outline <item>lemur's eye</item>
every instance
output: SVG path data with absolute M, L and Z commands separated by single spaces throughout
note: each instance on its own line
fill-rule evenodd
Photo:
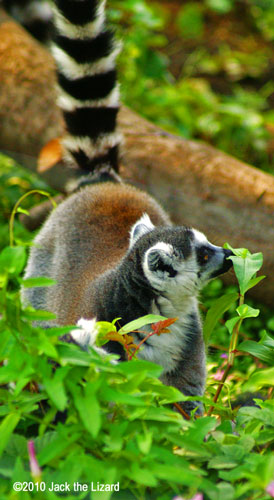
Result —
M 206 247 L 200 247 L 197 251 L 197 258 L 200 265 L 203 265 L 207 263 L 211 255 L 211 250 Z

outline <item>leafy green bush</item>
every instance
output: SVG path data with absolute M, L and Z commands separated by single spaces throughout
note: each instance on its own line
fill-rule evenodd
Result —
M 59 498 L 58 491 L 67 498 L 107 499 L 111 498 L 168 500 L 179 494 L 188 499 L 197 494 L 213 500 L 258 498 L 267 499 L 273 496 L 273 481 L 274 461 L 270 450 L 274 432 L 274 400 L 265 397 L 273 379 L 273 339 L 267 334 L 261 343 L 247 341 L 237 344 L 242 322 L 257 317 L 259 311 L 245 304 L 244 297 L 247 290 L 263 278 L 255 276 L 262 263 L 261 253 L 252 255 L 245 249 L 234 250 L 233 264 L 240 286 L 240 293 L 230 293 L 214 302 L 205 319 L 205 333 L 208 338 L 219 319 L 239 297 L 240 304 L 226 324 L 231 335 L 226 366 L 221 378 L 215 378 L 214 398 L 210 391 L 202 398 L 206 411 L 205 417 L 185 421 L 179 413 L 172 410 L 172 404 L 182 400 L 182 395 L 174 388 L 165 386 L 157 379 L 162 367 L 130 357 L 128 362 L 114 364 L 115 356 L 107 355 L 103 357 L 92 348 L 85 352 L 73 344 L 64 342 L 59 338 L 74 327 L 55 327 L 45 330 L 31 326 L 31 320 L 54 318 L 51 313 L 21 307 L 18 286 L 44 286 L 52 284 L 42 279 L 22 281 L 21 274 L 26 258 L 26 249 L 22 246 L 11 246 L 4 249 L 0 255 L 1 282 L 0 359 L 0 401 L 0 483 L 1 499 Z M 258 369 L 252 362 L 247 387 L 262 391 L 257 400 L 258 407 L 231 408 L 230 399 L 234 394 L 235 386 L 230 389 L 230 398 L 220 402 L 221 390 L 234 367 L 234 359 L 240 348 L 243 357 L 250 353 L 263 363 Z M 122 344 L 131 329 L 140 327 L 139 319 L 136 324 L 117 332 L 114 324 L 98 323 L 101 331 L 97 341 L 102 345 L 102 333 L 110 332 L 121 337 Z M 97 484 L 114 485 L 117 491 L 97 491 Z

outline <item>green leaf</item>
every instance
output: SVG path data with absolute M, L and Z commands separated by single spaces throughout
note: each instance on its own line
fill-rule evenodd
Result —
M 235 273 L 239 282 L 239 284 L 241 295 L 244 295 L 246 291 L 250 288 L 250 281 L 254 278 L 257 271 L 261 268 L 263 261 L 263 257 L 262 253 L 258 253 L 254 254 L 247 254 L 244 258 L 242 257 L 232 256 L 228 258 L 233 261 L 233 264 Z
M 73 330 L 77 330 L 80 328 L 74 325 L 69 325 L 67 326 L 55 327 L 55 326 L 48 328 L 47 327 L 46 333 L 48 337 L 55 336 L 59 337 L 69 333 Z
M 38 344 L 34 345 L 39 349 L 39 353 L 44 353 L 51 358 L 57 360 L 58 356 L 57 351 L 55 347 L 49 339 L 45 330 L 40 329 L 38 336 Z
M 185 450 L 191 451 L 192 452 L 199 456 L 199 459 L 206 457 L 211 457 L 211 453 L 205 448 L 204 443 L 201 444 L 196 442 L 195 436 L 194 438 L 192 434 L 191 440 L 186 434 L 182 435 L 174 434 L 166 434 L 167 437 L 174 445 L 179 446 Z
M 274 349 L 274 340 L 271 336 L 267 334 L 265 330 L 263 332 L 263 336 L 259 343 L 265 345 L 263 346 L 271 347 L 269 348 Z
M 51 431 L 49 431 L 42 435 L 40 435 L 34 438 L 34 443 L 37 456 L 38 455 L 42 452 L 42 450 L 48 446 L 50 447 L 52 442 L 58 437 L 58 433 L 59 432 L 50 430 Z M 56 411 L 54 411 L 53 416 L 57 415 L 56 414 Z
M 10 456 L 5 453 L 4 453 L 2 458 L 0 458 L 0 471 L 1 479 L 3 480 L 2 476 L 5 478 L 11 478 L 14 470 L 15 461 L 15 457 Z M 3 500 L 6 500 L 4 496 Z M 1 481 L 0 479 L 0 483 L 1 485 Z
M 14 339 L 11 334 L 9 330 L 6 330 L 1 332 L 0 352 L 0 360 L 2 360 L 6 357 L 9 350 L 14 343 Z
M 135 406 L 146 406 L 146 402 L 142 400 L 142 396 L 141 394 L 137 394 L 133 395 L 124 393 L 116 390 L 109 387 L 106 387 L 103 392 L 102 396 L 102 399 L 110 402 L 114 402 L 119 404 L 123 404 Z
M 248 285 L 247 286 L 246 291 L 247 291 L 255 286 L 266 277 L 266 276 L 261 275 L 263 276 L 259 276 L 254 278 L 250 280 Z
M 242 319 L 254 317 L 256 317 L 260 314 L 260 310 L 259 309 L 255 309 L 251 307 L 246 304 L 243 304 L 236 309 L 236 310 L 239 315 Z
M 273 411 L 268 408 L 260 408 L 248 406 L 240 408 L 237 417 L 237 422 L 239 421 L 240 425 L 244 423 L 244 424 L 248 424 L 251 421 L 257 420 L 257 421 L 261 422 L 265 425 L 267 425 L 274 428 L 274 415 Z M 274 436 L 272 436 L 273 440 Z
M 117 328 L 115 324 L 120 318 L 116 318 L 113 322 L 100 321 L 96 323 L 96 328 L 98 329 L 98 333 L 96 339 L 96 345 L 100 347 L 108 342 L 108 339 L 106 339 L 106 335 L 111 332 L 116 332 Z
M 142 433 L 138 433 L 136 437 L 139 450 L 144 454 L 147 455 L 150 451 L 153 439 L 153 433 L 148 431 L 146 431 Z
M 137 359 L 138 360 L 134 360 L 127 362 L 120 363 L 117 367 L 117 370 L 121 373 L 126 375 L 127 376 L 138 376 L 138 373 L 145 371 L 149 376 L 159 377 L 164 369 L 161 366 L 156 364 L 149 361 L 148 361 Z
M 14 433 L 10 438 L 6 447 L 5 452 L 9 455 L 17 457 L 19 456 L 24 459 L 27 455 L 27 439 L 23 436 L 19 434 Z
M 157 486 L 157 481 L 154 474 L 148 469 L 143 468 L 138 464 L 134 462 L 134 464 L 133 462 L 129 471 L 129 478 L 139 484 L 151 487 L 153 487 Z
M 43 321 L 56 319 L 56 314 L 53 313 L 48 311 L 40 310 L 36 310 L 29 308 L 25 308 L 22 313 L 22 317 L 32 321 Z
M 246 479 L 248 466 L 245 463 L 244 465 L 236 466 L 229 471 L 220 471 L 219 473 L 219 477 L 228 481 L 233 482 L 243 478 Z M 216 457 L 216 464 L 218 461 L 218 457 Z
M 28 278 L 21 281 L 22 286 L 26 288 L 41 287 L 51 286 L 56 284 L 57 282 L 58 281 L 45 277 L 38 277 L 34 278 Z
M 245 259 L 247 255 L 251 255 L 251 254 L 248 249 L 244 248 L 239 248 L 235 249 L 230 246 L 229 243 L 226 242 L 223 246 L 223 247 L 232 251 L 234 255 L 242 258 Z
M 19 206 L 16 211 L 16 213 L 22 213 L 29 216 L 30 214 L 28 210 L 24 209 L 23 208 Z
M 205 417 L 197 419 L 193 428 L 189 429 L 187 433 L 187 437 L 194 440 L 198 443 L 202 443 L 204 440 L 207 434 L 216 428 L 216 419 L 213 417 L 208 417 Z
M 8 442 L 13 431 L 16 427 L 20 419 L 20 414 L 18 413 L 11 413 L 5 417 L 1 423 L 0 428 L 0 458 Z
M 221 469 L 232 469 L 238 465 L 238 461 L 233 459 L 233 457 L 225 456 L 222 455 L 214 457 L 208 462 L 207 466 L 208 468 Z
M 234 459 L 240 462 L 242 461 L 246 453 L 245 448 L 242 446 L 238 444 L 226 444 L 221 446 L 221 450 L 224 454 L 226 456 Z
M 234 487 L 230 484 L 226 482 L 219 482 L 217 485 L 218 491 L 219 489 L 219 494 L 218 498 L 219 498 L 222 500 L 233 500 L 236 498 L 235 491 Z
M 125 325 L 120 329 L 119 329 L 118 333 L 122 335 L 138 330 L 143 327 L 150 324 L 157 323 L 157 322 L 166 320 L 168 318 L 158 315 L 149 314 L 149 315 L 144 316 L 137 319 L 128 323 Z
M 72 365 L 89 367 L 91 363 L 91 360 L 90 353 L 83 351 L 78 347 L 72 344 L 65 344 L 63 345 L 59 345 L 58 347 L 59 357 L 62 364 L 66 364 L 68 363 Z
M 173 411 L 163 407 L 150 407 L 149 409 L 148 407 L 142 417 L 143 420 L 147 420 L 163 422 L 176 422 L 179 418 L 181 421 L 181 416 Z M 131 420 L 132 416 L 130 413 L 129 420 L 130 418 Z
M 184 485 L 193 486 L 194 483 L 197 488 L 201 480 L 198 475 L 196 471 L 186 468 L 184 463 L 181 467 L 176 467 L 169 465 L 165 465 L 152 463 L 151 467 L 156 477 L 165 481 L 172 481 Z
M 207 344 L 209 339 L 209 338 L 215 326 L 218 321 L 237 299 L 239 294 L 234 292 L 223 296 L 216 300 L 213 305 L 208 311 L 205 319 L 203 331 L 204 331 L 204 339 Z
M 63 455 L 68 447 L 79 438 L 80 434 L 74 434 L 70 437 L 64 436 L 60 433 L 55 435 L 57 436 L 49 442 L 51 443 L 46 444 L 44 448 L 38 453 L 37 458 L 39 465 L 41 466 L 45 465 L 51 461 L 51 460 Z
M 243 342 L 238 345 L 237 350 L 241 351 L 246 352 L 252 355 L 266 363 L 271 365 L 272 367 L 274 364 L 274 349 L 272 348 L 267 347 L 261 344 L 254 341 L 248 340 Z
M 12 274 L 19 275 L 22 271 L 25 265 L 26 259 L 26 251 L 25 247 L 21 246 L 17 246 L 15 247 L 7 247 L 1 252 L 0 257 L 0 270 Z
M 250 376 L 248 380 L 244 385 L 244 390 L 253 391 L 255 391 L 265 386 L 271 386 L 273 385 L 274 375 L 274 367 L 268 369 L 257 371 Z
M 67 367 L 62 367 L 57 369 L 54 374 L 52 378 L 44 378 L 43 382 L 46 391 L 58 410 L 63 411 L 65 410 L 67 402 L 67 397 L 63 381 L 66 376 L 70 370 L 70 367 L 66 366 Z
M 244 448 L 245 452 L 252 452 L 250 451 L 254 448 L 255 442 L 255 438 L 250 435 L 244 435 L 239 439 L 238 443 Z
M 231 319 L 226 321 L 225 325 L 227 328 L 230 334 L 232 334 L 233 330 L 236 325 L 241 319 L 242 318 L 236 317 L 232 318 Z
M 178 402 L 182 401 L 182 394 L 179 390 L 174 387 L 165 385 L 159 380 L 154 378 L 148 381 L 147 383 L 146 379 L 143 384 L 141 380 L 141 390 L 147 386 L 149 391 L 153 393 L 157 398 L 160 405 L 164 405 L 169 404 L 174 402 Z
M 102 483 L 107 484 L 115 484 L 117 473 L 116 469 L 108 464 L 107 470 L 105 469 Z M 91 496 L 92 500 L 110 500 L 110 499 L 115 497 L 116 495 L 111 491 L 93 491 Z M 84 498 L 86 499 L 88 498 L 85 494 Z M 73 498 L 75 497 L 70 497 Z
M 71 386 L 71 392 L 74 402 L 84 426 L 94 439 L 96 438 L 101 426 L 101 410 L 91 383 L 86 385 L 83 390 L 79 387 L 75 385 Z
M 258 433 L 254 434 L 253 435 L 255 439 L 254 440 L 257 446 L 258 445 L 264 445 L 264 444 L 273 442 L 273 430 L 272 428 L 270 429 L 263 429 L 265 430 L 260 429 Z M 255 403 L 256 402 L 258 401 L 254 399 Z
M 32 480 L 31 476 L 29 471 L 26 471 L 23 463 L 21 458 L 19 457 L 17 457 L 14 467 L 12 476 L 12 480 L 13 484 L 14 482 L 18 483 L 19 482 L 23 483 L 26 481 L 28 482 Z

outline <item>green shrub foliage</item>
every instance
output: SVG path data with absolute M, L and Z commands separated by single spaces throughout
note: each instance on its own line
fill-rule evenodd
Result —
M 32 326 L 31 320 L 54 318 L 53 313 L 21 307 L 18 286 L 52 286 L 51 280 L 39 279 L 22 281 L 21 274 L 26 258 L 26 248 L 21 245 L 5 247 L 0 255 L 1 287 L 0 402 L 0 483 L 1 499 L 59 498 L 59 489 L 66 488 L 62 495 L 67 498 L 107 499 L 111 498 L 168 500 L 176 496 L 180 498 L 230 499 L 271 498 L 274 462 L 271 446 L 274 434 L 274 403 L 269 390 L 274 377 L 273 360 L 273 338 L 265 333 L 260 342 L 246 339 L 237 345 L 243 324 L 257 318 L 259 310 L 245 304 L 245 292 L 262 278 L 255 275 L 262 265 L 262 254 L 251 254 L 245 249 L 234 250 L 233 263 L 239 283 L 240 292 L 230 292 L 213 303 L 204 320 L 207 342 L 225 311 L 232 308 L 226 327 L 229 333 L 229 345 L 223 366 L 209 380 L 208 389 L 202 400 L 205 406 L 205 417 L 186 420 L 172 406 L 183 398 L 176 389 L 163 385 L 158 379 L 162 367 L 130 356 L 125 363 L 115 363 L 115 356 L 107 355 L 103 357 L 91 347 L 88 351 L 82 351 L 78 346 L 59 340 L 74 327 L 50 328 L 46 330 Z M 257 407 L 231 408 L 231 403 L 241 385 L 253 391 L 261 390 L 256 400 Z M 110 332 L 125 339 L 133 328 L 137 329 L 146 321 L 142 319 L 120 330 L 116 324 L 99 323 L 98 345 L 103 345 L 102 337 Z M 247 374 L 239 371 L 234 359 L 239 354 L 249 360 Z M 115 486 L 120 491 L 98 491 L 99 484 Z M 160 318 L 148 318 L 151 322 Z

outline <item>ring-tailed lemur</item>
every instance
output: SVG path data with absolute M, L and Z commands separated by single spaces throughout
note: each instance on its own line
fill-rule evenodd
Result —
M 196 295 L 204 284 L 214 277 L 227 271 L 232 264 L 227 259 L 231 252 L 211 244 L 201 232 L 188 227 L 173 227 L 168 216 L 155 200 L 144 192 L 122 182 L 118 176 L 118 150 L 121 138 L 116 128 L 119 99 L 115 63 L 118 47 L 105 24 L 105 1 L 91 0 L 55 0 L 55 22 L 57 29 L 53 53 L 58 66 L 59 102 L 65 117 L 67 132 L 63 145 L 69 160 L 88 173 L 83 182 L 89 184 L 74 193 L 51 214 L 35 239 L 30 254 L 25 277 L 46 276 L 56 279 L 58 283 L 52 287 L 27 289 L 23 292 L 24 300 L 37 308 L 53 311 L 57 316 L 57 324 L 75 324 L 81 317 L 109 321 L 121 316 L 120 325 L 151 312 L 178 319 L 170 328 L 171 332 L 167 335 L 151 337 L 143 345 L 138 357 L 156 362 L 163 366 L 162 380 L 187 395 L 203 395 L 205 379 L 205 351 Z M 124 359 L 124 351 L 119 343 L 109 342 L 106 346 L 107 350 L 118 353 Z M 181 405 L 188 411 L 198 404 L 188 402 Z M 142 337 L 142 333 L 134 333 L 135 341 Z

